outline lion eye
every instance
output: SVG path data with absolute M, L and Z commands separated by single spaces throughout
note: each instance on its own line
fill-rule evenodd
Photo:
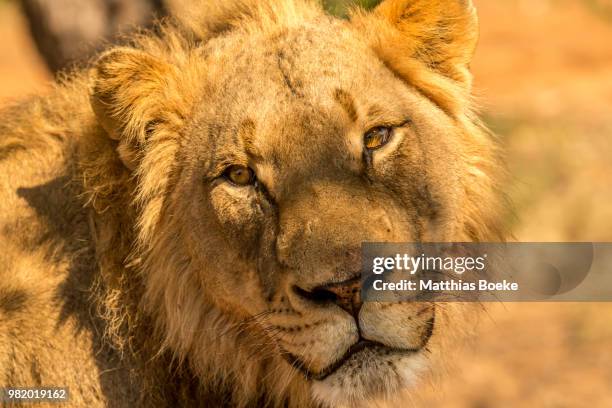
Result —
M 255 176 L 254 171 L 250 168 L 245 166 L 237 165 L 233 165 L 228 167 L 224 174 L 226 178 L 234 184 L 240 186 L 244 186 L 252 184 L 255 182 Z
M 380 148 L 389 142 L 393 132 L 393 129 L 388 127 L 377 127 L 368 131 L 364 136 L 364 143 L 365 147 L 369 150 L 375 150 Z

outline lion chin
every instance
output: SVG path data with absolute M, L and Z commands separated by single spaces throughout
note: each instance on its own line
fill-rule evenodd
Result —
M 428 368 L 426 357 L 419 352 L 390 351 L 386 349 L 374 346 L 365 348 L 349 356 L 341 366 L 321 380 L 314 380 L 312 390 L 315 399 L 324 405 L 336 407 L 352 407 L 366 405 L 373 401 L 392 401 L 400 392 L 414 388 L 419 382 Z

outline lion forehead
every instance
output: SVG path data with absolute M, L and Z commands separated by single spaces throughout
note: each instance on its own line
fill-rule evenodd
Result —
M 222 92 L 225 100 L 232 100 L 231 96 L 240 96 L 241 101 L 259 99 L 263 96 L 274 98 L 280 103 L 287 97 L 316 100 L 322 97 L 331 98 L 333 90 L 338 87 L 350 87 L 355 81 L 357 75 L 365 79 L 372 74 L 377 58 L 367 45 L 354 31 L 344 27 L 338 22 L 324 20 L 321 25 L 309 24 L 284 30 L 278 33 L 253 35 L 238 33 L 212 41 L 206 46 L 208 77 L 213 87 Z M 260 102 L 259 109 L 266 108 Z

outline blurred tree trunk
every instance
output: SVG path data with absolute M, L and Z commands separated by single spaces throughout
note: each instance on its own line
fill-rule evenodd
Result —
M 103 48 L 105 44 L 117 40 L 117 37 L 136 27 L 147 27 L 158 17 L 165 16 L 165 9 L 162 0 L 21 0 L 21 5 L 29 23 L 31 33 L 39 50 L 51 71 L 56 72 L 71 66 L 75 63 L 85 61 Z

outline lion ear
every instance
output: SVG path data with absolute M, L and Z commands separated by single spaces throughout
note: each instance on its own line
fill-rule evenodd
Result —
M 129 48 L 117 48 L 104 53 L 96 63 L 91 73 L 90 102 L 98 122 L 110 138 L 119 141 L 117 151 L 126 168 L 133 169 L 137 166 L 150 128 L 155 124 L 159 117 L 164 94 L 164 86 L 171 72 L 171 68 L 168 64 L 145 52 Z
M 351 17 L 353 24 L 366 33 L 372 47 L 387 66 L 420 89 L 446 110 L 453 112 L 458 109 L 457 98 L 464 100 L 471 91 L 472 76 L 469 69 L 469 65 L 473 56 L 478 38 L 478 21 L 475 8 L 470 0 L 385 0 L 371 12 L 355 12 Z

